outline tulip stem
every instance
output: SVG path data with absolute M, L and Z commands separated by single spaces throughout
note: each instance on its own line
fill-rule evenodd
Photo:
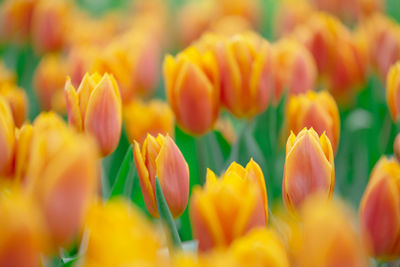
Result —
M 202 186 L 205 182 L 206 170 L 207 166 L 205 161 L 206 157 L 206 148 L 204 143 L 202 139 L 201 138 L 203 137 L 198 137 L 200 138 L 196 138 L 196 144 L 197 158 L 199 174 L 200 182 Z
M 160 216 L 160 220 L 166 225 L 170 233 L 170 238 L 171 236 L 173 246 L 177 249 L 181 249 L 182 247 L 181 242 L 176 226 L 169 208 L 165 198 L 159 181 L 157 177 L 155 179 L 155 192 L 158 211 Z

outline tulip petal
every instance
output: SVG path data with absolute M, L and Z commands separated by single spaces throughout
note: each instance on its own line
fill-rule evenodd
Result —
M 70 78 L 68 78 L 65 85 L 65 96 L 69 123 L 75 127 L 78 131 L 82 131 L 83 129 L 83 124 L 80 107 L 79 106 L 79 97 L 75 89 L 71 83 L 71 82 Z

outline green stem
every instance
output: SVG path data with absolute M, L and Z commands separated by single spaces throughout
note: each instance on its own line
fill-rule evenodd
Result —
M 196 144 L 197 160 L 198 164 L 199 176 L 201 184 L 202 186 L 205 182 L 206 172 L 207 167 L 206 160 L 206 152 L 207 154 L 206 148 L 204 144 L 204 140 L 202 139 L 205 137 L 197 137 L 196 140 Z

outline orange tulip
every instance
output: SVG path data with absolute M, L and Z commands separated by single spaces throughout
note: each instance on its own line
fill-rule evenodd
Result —
M 166 103 L 158 100 L 153 100 L 147 103 L 139 101 L 133 101 L 124 107 L 123 111 L 124 124 L 127 135 L 130 142 L 137 141 L 142 145 L 148 134 L 155 136 L 159 134 L 165 135 L 168 134 L 172 136 L 174 135 L 174 116 L 172 111 Z
M 69 123 L 79 131 L 85 131 L 95 136 L 103 156 L 107 156 L 115 150 L 119 142 L 122 123 L 122 108 L 121 99 L 117 83 L 112 75 L 106 74 L 102 77 L 96 73 L 92 75 L 86 74 L 83 79 L 78 89 L 75 89 L 68 78 L 65 87 L 65 97 L 67 105 L 68 117 Z
M 171 55 L 167 55 L 164 61 L 164 77 L 166 85 L 166 91 L 169 103 L 176 116 L 177 122 L 184 130 L 194 134 L 204 134 L 212 128 L 219 114 L 219 95 L 220 97 L 218 68 L 216 59 L 210 51 L 205 52 L 201 52 L 196 48 L 192 46 L 178 54 L 175 59 Z
M 32 125 L 28 124 L 24 124 L 21 128 L 16 130 L 15 135 L 16 144 L 15 147 L 14 172 L 14 177 L 19 183 L 20 181 L 25 182 L 26 180 L 26 173 L 28 165 L 30 158 L 31 144 L 33 133 L 33 129 Z
M 399 103 L 400 97 L 400 62 L 397 62 L 396 64 L 391 67 L 387 77 L 386 86 L 386 98 L 389 110 L 394 121 L 396 122 L 399 120 L 400 116 L 400 101 Z
M 315 193 L 320 193 L 326 196 L 326 198 L 331 198 L 333 194 L 335 177 L 334 166 L 334 159 L 332 147 L 328 137 L 324 133 L 319 137 L 317 133 L 311 128 L 310 129 L 304 128 L 297 136 L 292 132 L 288 139 L 286 147 L 286 154 L 282 190 L 282 195 L 286 206 L 289 210 L 294 212 L 300 207 L 307 197 Z
M 155 178 L 158 177 L 165 198 L 173 217 L 177 218 L 183 213 L 187 205 L 189 194 L 189 171 L 188 166 L 181 152 L 173 140 L 169 135 L 164 136 L 159 134 L 156 138 L 148 134 L 141 148 L 138 142 L 134 141 L 134 158 L 146 206 L 150 214 L 155 218 L 159 217 L 155 193 Z
M 305 22 L 310 16 L 314 10 L 314 9 L 308 0 L 281 0 L 276 15 L 276 24 L 275 22 L 276 30 L 276 34 L 280 37 L 285 36 L 290 33 L 299 25 Z
M 11 174 L 12 170 L 12 163 L 14 154 L 15 142 L 15 127 L 12 115 L 12 112 L 8 104 L 4 98 L 0 96 L 0 176 L 7 176 Z
M 322 135 L 325 132 L 327 136 L 330 140 L 335 154 L 339 145 L 340 125 L 340 120 L 338 108 L 334 99 L 328 92 L 324 91 L 317 93 L 310 90 L 308 93 L 290 97 L 287 106 L 287 119 L 289 130 L 290 130 L 297 134 L 306 127 L 308 128 L 312 127 L 316 131 L 318 135 Z
M 3 96 L 10 106 L 13 117 L 14 122 L 17 127 L 20 127 L 25 121 L 28 109 L 28 101 L 26 93 L 23 89 L 16 86 L 12 84 L 5 84 L 0 86 L 0 95 Z
M 234 161 L 219 180 L 211 170 L 207 171 L 206 183 L 204 188 L 196 187 L 193 191 L 190 206 L 190 214 L 191 222 L 195 237 L 199 242 L 199 251 L 205 251 L 219 247 L 228 247 L 235 239 L 244 235 L 253 228 L 258 227 L 265 227 L 268 220 L 268 203 L 264 177 L 259 165 L 252 160 L 250 160 L 245 169 Z
M 361 201 L 360 212 L 361 230 L 364 243 L 368 251 L 371 256 L 387 260 L 400 257 L 400 191 L 399 187 L 400 181 L 400 165 L 396 160 L 382 157 L 375 166 L 371 174 L 370 179 Z
M 67 245 L 75 236 L 81 228 L 82 221 L 90 200 L 95 194 L 98 184 L 98 161 L 97 148 L 94 141 L 87 136 L 78 134 L 67 127 L 63 120 L 54 113 L 43 113 L 36 118 L 33 124 L 34 128 L 31 143 L 29 159 L 26 176 L 27 176 L 26 186 L 27 190 L 38 202 L 42 210 L 49 230 L 52 238 L 53 244 L 57 245 Z
M 216 52 L 221 80 L 221 100 L 225 107 L 237 117 L 251 117 L 266 110 L 269 103 L 272 98 L 272 55 L 269 43 L 254 33 L 243 33 L 245 34 L 236 35 L 226 39 L 217 45 Z

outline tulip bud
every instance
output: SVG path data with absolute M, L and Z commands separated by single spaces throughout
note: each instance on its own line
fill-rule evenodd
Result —
M 81 83 L 78 89 L 75 89 L 68 78 L 65 87 L 65 97 L 67 105 L 68 119 L 70 124 L 74 126 L 79 131 L 85 131 L 93 135 L 96 139 L 99 145 L 102 155 L 106 156 L 113 152 L 119 143 L 122 123 L 122 114 L 121 99 L 117 83 L 112 75 L 106 74 L 102 77 L 96 73 L 92 75 L 86 74 Z
M 375 166 L 371 173 L 370 179 L 361 201 L 360 210 L 361 231 L 364 243 L 370 255 L 374 257 L 386 260 L 400 257 L 400 191 L 399 187 L 400 181 L 400 165 L 396 160 L 382 157 Z
M 307 128 L 312 128 L 316 131 L 318 135 L 322 135 L 325 132 L 332 145 L 334 153 L 336 153 L 339 141 L 340 129 L 340 120 L 338 108 L 334 99 L 328 92 L 324 91 L 317 93 L 310 90 L 308 93 L 290 97 L 287 106 L 287 118 L 289 130 L 290 130 L 297 134 L 306 127 Z
M 97 151 L 95 143 L 89 136 L 79 134 L 67 127 L 63 120 L 53 113 L 43 113 L 36 118 L 33 124 L 34 129 L 31 144 L 28 167 L 26 176 L 28 177 L 26 186 L 27 190 L 38 202 L 42 210 L 49 230 L 52 238 L 53 244 L 58 246 L 66 245 L 73 239 L 80 229 L 84 215 L 87 209 L 89 202 L 94 195 L 98 185 L 98 170 Z
M 26 93 L 23 89 L 11 84 L 5 84 L 1 86 L 0 87 L 0 95 L 4 97 L 4 98 L 8 103 L 12 113 L 14 122 L 17 127 L 21 127 L 25 120 L 28 109 L 28 100 L 26 94 Z
M 159 134 L 165 135 L 168 134 L 172 136 L 174 135 L 174 116 L 172 111 L 167 103 L 157 100 L 153 100 L 147 103 L 139 101 L 133 101 L 124 107 L 124 111 L 123 113 L 125 129 L 130 142 L 137 141 L 142 145 L 148 134 L 155 136 Z M 146 113 L 146 117 L 142 115 Z
M 221 81 L 221 101 L 228 110 L 238 117 L 251 117 L 264 111 L 267 107 L 272 97 L 272 59 L 270 46 L 268 42 L 252 32 L 233 36 L 229 38 L 217 45 L 216 51 Z
M 41 266 L 41 255 L 46 251 L 46 232 L 40 212 L 38 208 L 30 198 L 17 191 L 7 189 L 7 192 L 1 192 L 0 201 L 0 212 L 1 216 L 0 225 L 0 266 Z
M 268 219 L 268 204 L 265 183 L 263 174 L 258 164 L 251 160 L 245 168 L 234 162 L 230 166 L 219 180 L 211 170 L 207 171 L 206 183 L 203 189 L 198 187 L 194 189 L 190 205 L 190 214 L 191 222 L 195 237 L 199 242 L 199 251 L 205 251 L 219 247 L 228 247 L 235 239 L 244 235 L 253 228 L 258 227 L 266 227 Z
M 275 102 L 279 101 L 283 93 L 284 88 L 288 90 L 290 94 L 298 94 L 307 92 L 309 90 L 313 90 L 315 86 L 317 71 L 314 59 L 309 51 L 301 44 L 296 41 L 287 39 L 277 43 L 273 48 L 273 63 L 275 90 Z
M 168 54 L 164 61 L 164 77 L 166 85 L 166 91 L 169 103 L 176 116 L 177 122 L 184 130 L 194 134 L 203 134 L 210 130 L 218 117 L 219 109 L 219 98 L 220 94 L 219 87 L 219 79 L 217 61 L 213 54 L 209 51 L 202 53 L 196 48 L 192 46 L 180 53 L 174 58 Z
M 7 176 L 11 174 L 12 170 L 12 163 L 14 154 L 15 142 L 15 127 L 12 115 L 12 111 L 4 98 L 0 96 L 0 176 Z
M 165 198 L 172 215 L 176 218 L 182 214 L 186 208 L 189 195 L 189 171 L 188 166 L 181 152 L 173 140 L 169 135 L 164 136 L 159 134 L 156 138 L 151 135 L 148 135 L 141 148 L 138 142 L 134 141 L 134 158 L 146 206 L 150 214 L 155 218 L 159 217 L 155 193 L 155 178 L 158 177 Z
M 386 96 L 387 104 L 393 120 L 396 122 L 399 120 L 400 116 L 400 104 L 399 100 L 400 94 L 400 62 L 397 63 L 391 67 L 387 77 L 386 86 Z
M 327 198 L 331 198 L 333 194 L 335 177 L 334 166 L 334 158 L 331 144 L 328 137 L 324 133 L 319 137 L 317 133 L 311 127 L 310 129 L 304 128 L 297 136 L 292 132 L 288 139 L 286 147 L 286 154 L 282 190 L 282 194 L 285 205 L 289 210 L 295 212 L 302 204 L 308 196 L 317 193 L 323 194 Z

